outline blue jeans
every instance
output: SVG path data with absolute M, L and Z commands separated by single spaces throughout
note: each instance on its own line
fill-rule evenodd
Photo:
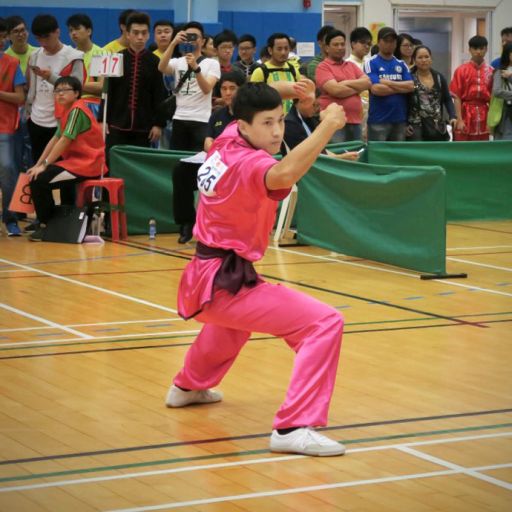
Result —
M 405 135 L 406 127 L 406 122 L 402 123 L 378 123 L 368 124 L 368 141 L 405 141 L 406 133 Z
M 33 166 L 32 165 L 31 143 L 27 125 L 27 121 L 25 117 L 24 108 L 20 109 L 20 119 L 19 126 L 14 135 L 14 160 L 16 177 L 19 172 L 24 171 Z
M 16 172 L 14 162 L 14 135 L 8 134 L 0 133 L 0 186 L 2 193 L 2 221 L 6 224 L 17 220 L 16 215 L 8 209 L 16 183 Z

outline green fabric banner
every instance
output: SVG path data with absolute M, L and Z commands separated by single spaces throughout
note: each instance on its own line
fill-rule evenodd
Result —
M 165 233 L 178 232 L 178 227 L 173 220 L 172 181 L 172 171 L 181 158 L 189 156 L 194 153 L 150 149 L 131 146 L 118 145 L 112 148 L 110 155 L 110 175 L 125 179 L 125 200 L 129 235 L 134 235 L 148 233 L 148 223 L 150 218 L 154 218 L 157 223 L 157 232 Z
M 447 221 L 456 220 L 506 219 L 512 218 L 512 141 L 493 141 L 491 142 L 369 142 L 367 161 L 371 164 L 416 166 L 421 165 L 438 165 L 446 169 Z
M 429 273 L 445 273 L 446 234 L 445 217 L 445 171 L 439 166 L 425 167 L 381 166 L 333 159 L 321 155 L 312 168 L 299 182 L 297 214 L 298 241 L 338 252 Z

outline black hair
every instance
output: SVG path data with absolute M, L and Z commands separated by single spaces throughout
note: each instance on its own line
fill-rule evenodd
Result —
M 431 50 L 428 46 L 421 44 L 417 46 L 416 46 L 411 57 L 412 61 L 413 61 L 413 65 L 410 70 L 413 74 L 417 71 L 417 67 L 415 63 L 414 62 L 416 58 L 416 56 L 419 50 L 424 49 L 429 53 L 430 57 L 432 57 L 432 52 Z
M 413 52 L 412 57 L 413 61 L 415 59 L 418 51 L 422 49 L 423 49 L 427 50 L 430 55 L 431 56 L 432 56 L 432 52 L 431 50 L 428 46 L 421 44 L 416 47 Z
M 0 18 L 0 32 L 4 32 L 7 33 L 8 31 L 8 26 L 6 21 L 4 18 Z
M 257 44 L 255 37 L 253 35 L 249 34 L 244 34 L 238 39 L 238 43 L 239 45 L 244 42 L 250 42 L 255 48 Z
M 217 48 L 222 44 L 228 42 L 232 42 L 234 47 L 238 44 L 238 40 L 236 35 L 233 31 L 226 29 L 225 29 L 214 37 L 213 44 L 215 48 Z
M 506 27 L 502 29 L 500 33 L 501 36 L 510 35 L 512 35 L 512 27 Z
M 344 40 L 346 40 L 346 36 L 344 32 L 340 30 L 336 29 L 334 29 L 327 34 L 324 41 L 326 45 L 329 45 L 333 38 L 342 36 Z
M 484 48 L 488 47 L 488 40 L 483 36 L 476 35 L 469 39 L 468 44 L 469 47 L 475 49 Z
M 5 18 L 5 22 L 7 23 L 7 31 L 10 32 L 17 26 L 21 24 L 23 24 L 26 28 L 26 23 L 24 19 L 20 16 L 15 15 Z
M 40 14 L 35 17 L 32 22 L 31 26 L 31 30 L 34 35 L 39 37 L 46 36 L 51 33 L 56 31 L 59 28 L 57 20 L 54 16 L 47 14 Z
M 379 48 L 378 44 L 374 44 L 371 48 L 370 51 L 370 55 L 373 56 L 379 53 Z
M 325 25 L 320 28 L 321 29 L 317 32 L 317 36 L 316 37 L 318 42 L 323 42 L 325 37 L 329 31 L 334 30 L 334 27 L 330 25 Z
M 205 34 L 203 25 L 199 22 L 195 21 L 191 21 L 181 26 L 181 30 L 185 31 L 188 29 L 193 28 L 199 30 L 201 34 L 201 36 L 203 39 Z
M 512 53 L 512 42 L 506 43 L 503 47 L 502 53 L 500 59 L 500 69 L 507 69 L 511 64 L 510 54 Z
M 134 9 L 126 9 L 121 12 L 118 18 L 118 24 L 126 26 L 128 17 L 133 13 L 136 12 Z
M 82 13 L 78 13 L 73 15 L 72 15 L 67 19 L 66 23 L 67 27 L 76 28 L 83 26 L 87 29 L 93 29 L 92 19 L 86 14 Z
M 143 12 L 133 11 L 128 17 L 126 23 L 126 28 L 127 32 L 130 31 L 131 25 L 136 24 L 147 25 L 149 30 L 151 26 L 150 18 L 149 15 Z
M 54 89 L 56 89 L 59 85 L 64 84 L 70 86 L 74 91 L 79 93 L 78 98 L 82 97 L 81 96 L 82 90 L 82 84 L 79 79 L 71 75 L 67 75 L 69 76 L 63 76 L 57 79 L 54 85 Z
M 243 120 L 251 124 L 255 116 L 258 112 L 274 110 L 283 103 L 277 90 L 262 82 L 249 82 L 238 89 L 233 105 L 233 114 L 235 118 Z
M 267 40 L 267 47 L 269 48 L 273 48 L 276 39 L 287 39 L 289 45 L 291 46 L 290 43 L 290 39 L 288 35 L 284 33 L 272 33 Z
M 232 82 L 236 84 L 240 87 L 246 83 L 246 79 L 244 75 L 240 72 L 234 71 L 230 71 L 228 72 L 222 73 L 219 82 L 219 87 L 221 87 L 223 83 L 227 81 Z
M 365 27 L 356 27 L 350 34 L 350 42 L 353 43 L 363 41 L 372 41 L 372 35 L 370 31 Z
M 409 41 L 414 47 L 414 39 L 410 34 L 406 33 L 401 33 L 398 35 L 396 47 L 394 52 L 394 56 L 399 59 L 402 59 L 402 53 L 400 49 L 400 48 L 402 44 L 405 40 Z
M 173 30 L 174 28 L 174 27 L 173 23 L 169 20 L 163 19 L 161 19 L 154 22 L 153 26 L 153 30 L 158 26 L 167 26 L 172 28 Z

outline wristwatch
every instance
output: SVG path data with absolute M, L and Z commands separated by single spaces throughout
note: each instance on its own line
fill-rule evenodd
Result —
M 199 65 L 194 71 L 195 74 L 197 74 L 201 73 L 201 69 Z
M 44 159 L 42 163 L 42 164 L 45 168 L 48 167 L 49 164 L 48 159 Z

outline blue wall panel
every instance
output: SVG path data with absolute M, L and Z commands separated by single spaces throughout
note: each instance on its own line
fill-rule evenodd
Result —
M 249 32 L 256 37 L 259 51 L 266 42 L 268 36 L 274 32 L 284 32 L 295 37 L 299 41 L 315 41 L 317 32 L 321 24 L 321 14 L 309 12 L 301 13 L 284 13 L 219 11 L 218 24 L 205 24 L 205 30 L 213 35 L 225 28 L 233 29 L 238 36 Z M 119 35 L 117 20 L 120 10 L 116 9 L 84 8 L 64 8 L 58 7 L 50 8 L 28 7 L 2 7 L 2 16 L 19 15 L 25 19 L 29 28 L 34 17 L 41 13 L 52 13 L 58 20 L 62 35 L 61 40 L 67 44 L 71 44 L 65 23 L 69 16 L 78 12 L 86 12 L 91 18 L 94 26 L 93 41 L 101 47 Z M 145 9 L 153 22 L 159 19 L 174 19 L 174 12 L 169 10 Z M 31 34 L 30 39 L 31 44 L 38 45 Z
M 232 12 L 233 17 L 232 28 L 239 36 L 245 33 L 252 33 L 256 38 L 259 51 L 265 43 L 268 37 L 275 32 L 283 32 L 296 38 L 297 41 L 315 41 L 317 33 L 321 25 L 321 15 L 316 13 L 278 13 L 242 12 Z M 225 12 L 219 12 L 219 21 L 222 14 L 224 19 L 229 19 L 224 16 Z
M 73 14 L 80 12 L 86 13 L 92 19 L 94 30 L 93 37 L 93 41 L 101 47 L 113 39 L 119 36 L 118 19 L 121 10 L 117 9 L 82 8 L 52 8 L 26 7 L 2 7 L 2 16 L 7 17 L 13 15 L 19 15 L 24 18 L 28 26 L 29 30 L 34 17 L 39 14 L 52 14 L 57 18 L 61 32 L 61 40 L 66 44 L 71 44 L 68 34 L 66 23 L 67 18 Z M 145 10 L 150 16 L 152 22 L 161 19 L 169 19 L 172 21 L 174 17 L 174 12 L 167 10 Z M 37 46 L 37 42 L 31 34 L 28 42 Z

